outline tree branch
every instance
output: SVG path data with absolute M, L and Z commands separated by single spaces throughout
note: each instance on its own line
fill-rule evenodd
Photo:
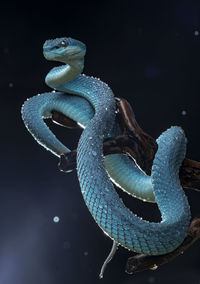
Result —
M 119 109 L 119 113 L 116 119 L 120 126 L 122 130 L 123 134 L 117 137 L 106 139 L 104 142 L 104 155 L 120 153 L 128 153 L 149 176 L 151 173 L 151 169 L 154 157 L 158 147 L 156 141 L 150 135 L 143 131 L 137 122 L 133 111 L 129 103 L 124 99 L 120 99 L 116 98 L 116 103 Z M 180 169 L 179 176 L 180 174 L 180 180 L 183 187 L 193 189 L 200 190 L 200 162 L 199 162 L 185 158 Z M 73 150 L 73 154 L 62 155 L 59 165 L 60 170 L 68 172 L 73 170 L 76 166 L 76 150 Z M 71 128 L 79 128 L 78 124 L 61 113 L 54 110 L 52 112 L 52 120 L 57 123 L 63 126 Z
M 136 272 L 140 272 L 148 269 L 155 270 L 159 266 L 163 264 L 167 263 L 172 260 L 176 257 L 182 254 L 199 239 L 200 235 L 200 218 L 197 218 L 193 219 L 190 225 L 187 237 L 185 239 L 181 245 L 176 249 L 174 251 L 164 255 L 153 256 L 141 254 L 139 254 L 129 258 L 126 265 L 126 271 L 129 275 Z

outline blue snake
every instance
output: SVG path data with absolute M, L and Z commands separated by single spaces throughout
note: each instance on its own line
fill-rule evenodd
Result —
M 186 197 L 181 187 L 178 175 L 180 166 L 185 156 L 186 148 L 186 140 L 183 130 L 179 127 L 172 127 L 167 130 L 157 139 L 158 149 L 153 162 L 151 177 L 145 175 L 127 156 L 118 154 L 103 157 L 103 139 L 115 136 L 120 133 L 120 129 L 115 123 L 115 101 L 113 93 L 109 86 L 98 79 L 82 74 L 86 49 L 85 44 L 69 37 L 46 41 L 43 47 L 43 52 L 46 59 L 62 62 L 64 65 L 53 68 L 47 75 L 45 80 L 47 85 L 58 92 L 45 93 L 34 97 L 26 101 L 22 108 L 22 116 L 27 128 L 38 142 L 57 156 L 71 151 L 58 140 L 43 122 L 43 118 L 50 118 L 52 110 L 58 110 L 79 123 L 85 127 L 78 144 L 77 153 L 77 172 L 82 194 L 85 202 L 93 217 L 105 233 L 117 243 L 133 251 L 150 255 L 165 254 L 172 251 L 180 245 L 186 236 L 190 221 L 190 208 Z M 115 191 L 112 180 L 124 190 L 138 198 L 157 203 L 163 220 L 159 223 L 149 222 L 138 217 L 128 209 Z

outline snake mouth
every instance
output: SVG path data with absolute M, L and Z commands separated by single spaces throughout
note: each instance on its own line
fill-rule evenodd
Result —
M 60 57 L 59 54 L 50 50 L 43 50 L 43 54 L 44 56 L 47 60 L 51 60 L 55 61 Z
M 63 62 L 63 55 L 60 53 L 54 52 L 56 51 L 48 50 L 43 50 L 43 54 L 46 59 L 49 60 Z M 79 58 L 84 57 L 84 55 L 82 51 L 78 51 L 74 52 L 70 52 L 67 56 L 65 54 L 65 62 L 66 60 L 71 61 L 75 59 L 81 59 Z

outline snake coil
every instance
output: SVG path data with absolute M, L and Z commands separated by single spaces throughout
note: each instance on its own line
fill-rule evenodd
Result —
M 93 217 L 104 232 L 117 243 L 131 250 L 141 253 L 152 255 L 166 254 L 179 246 L 186 236 L 190 220 L 190 210 L 188 202 L 180 184 L 178 174 L 179 168 L 185 156 L 186 148 L 186 140 L 183 130 L 179 127 L 172 127 L 163 133 L 157 140 L 158 150 L 154 158 L 151 177 L 147 176 L 124 155 L 113 155 L 103 158 L 103 139 L 117 135 L 120 130 L 114 123 L 115 119 L 115 102 L 113 93 L 109 86 L 98 79 L 81 74 L 84 66 L 85 45 L 79 41 L 69 38 L 62 38 L 46 41 L 43 48 L 45 59 L 61 62 L 65 64 L 52 69 L 46 76 L 46 84 L 59 92 L 53 93 L 46 93 L 32 98 L 26 101 L 22 109 L 22 116 L 26 126 L 37 141 L 57 156 L 70 150 L 59 141 L 55 137 L 43 122 L 42 118 L 51 117 L 51 110 L 56 109 L 85 126 L 84 130 L 79 140 L 77 152 L 77 172 L 82 194 L 85 202 Z M 119 197 L 115 190 L 108 173 L 120 187 L 139 198 L 145 199 L 152 202 L 156 201 L 161 212 L 162 221 L 158 223 L 148 222 L 135 215 L 127 208 Z

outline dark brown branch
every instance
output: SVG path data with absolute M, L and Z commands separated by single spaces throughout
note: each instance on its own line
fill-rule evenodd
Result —
M 185 158 L 180 169 L 180 177 L 182 186 L 187 188 L 191 188 L 199 190 L 200 188 L 200 162 L 188 159 L 189 158 Z
M 196 218 L 191 222 L 187 236 L 181 245 L 176 249 L 174 251 L 164 255 L 155 256 L 151 256 L 142 254 L 139 254 L 129 258 L 126 265 L 126 272 L 130 274 L 137 272 L 140 272 L 149 269 L 155 270 L 154 269 L 163 264 L 167 263 L 174 259 L 176 257 L 182 254 L 200 238 L 200 218 Z
M 60 161 L 59 159 L 58 167 L 60 171 L 68 173 L 71 172 L 76 169 L 76 161 L 77 151 L 75 150 L 72 151 L 68 153 L 65 153 L 60 156 Z
M 55 110 L 52 110 L 52 118 L 53 122 L 65 127 L 70 128 L 80 128 L 80 127 L 75 121 L 71 119 L 59 112 Z
M 104 146 L 104 154 L 110 154 L 109 149 L 116 153 L 116 148 L 118 151 L 118 153 L 128 153 L 147 174 L 151 175 L 151 169 L 154 156 L 155 152 L 156 152 L 158 147 L 156 141 L 148 134 L 143 131 L 140 127 L 137 122 L 133 111 L 128 101 L 122 98 L 121 99 L 117 98 L 116 101 L 119 111 L 120 116 L 118 118 L 118 122 L 121 128 L 123 133 L 121 136 L 115 137 L 105 141 Z M 115 143 L 116 147 L 113 147 Z
M 104 141 L 104 155 L 120 153 L 128 153 L 131 157 L 135 159 L 137 163 L 149 176 L 151 172 L 151 168 L 154 156 L 157 150 L 157 144 L 155 140 L 141 129 L 136 120 L 132 109 L 129 103 L 124 99 L 116 99 L 116 103 L 118 107 L 119 111 L 119 115 L 117 117 L 118 122 L 122 129 L 123 134 L 117 137 L 111 138 Z M 199 162 L 185 158 L 180 169 L 180 180 L 183 187 L 195 189 L 200 190 L 200 162 Z M 59 124 L 70 128 L 79 127 L 77 123 L 64 115 L 54 110 L 52 113 L 52 119 Z M 66 171 L 70 171 L 75 168 L 76 150 L 73 150 L 75 154 L 68 156 L 68 154 L 65 156 L 62 155 L 62 160 L 60 163 L 60 170 Z

